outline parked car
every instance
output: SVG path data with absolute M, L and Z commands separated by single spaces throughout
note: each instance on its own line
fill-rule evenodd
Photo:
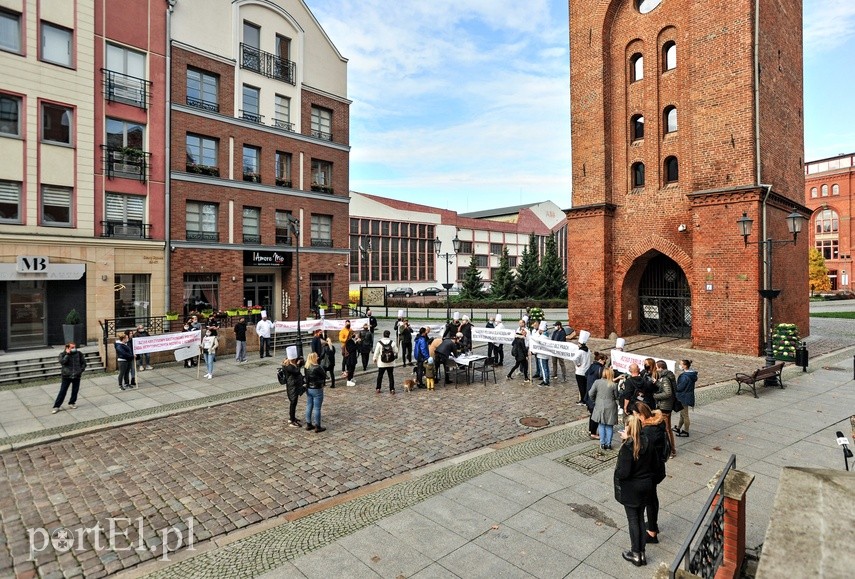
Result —
M 416 294 L 418 296 L 436 296 L 441 294 L 446 291 L 442 288 L 433 286 L 417 291 Z
M 387 297 L 409 297 L 415 294 L 413 289 L 409 287 L 399 287 L 394 289 L 387 292 Z

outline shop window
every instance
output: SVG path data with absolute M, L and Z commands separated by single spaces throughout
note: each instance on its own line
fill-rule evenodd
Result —
M 220 279 L 220 274 L 184 273 L 184 287 L 183 291 L 184 311 L 185 316 L 192 312 L 216 311 L 220 309 L 219 291 Z

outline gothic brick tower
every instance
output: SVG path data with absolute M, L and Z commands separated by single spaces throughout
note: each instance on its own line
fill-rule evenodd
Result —
M 744 212 L 755 221 L 750 241 L 792 239 L 784 218 L 794 210 L 809 217 L 804 201 L 802 92 L 802 1 L 793 0 L 570 0 L 570 31 L 573 205 L 568 214 L 568 254 L 569 318 L 574 325 L 600 336 L 642 333 L 690 336 L 696 348 L 755 355 L 763 350 L 766 320 L 761 296 L 766 268 L 762 245 L 744 245 L 736 224 Z M 773 321 L 796 323 L 804 336 L 808 333 L 807 229 L 794 244 L 774 246 L 772 287 L 784 290 L 774 302 Z

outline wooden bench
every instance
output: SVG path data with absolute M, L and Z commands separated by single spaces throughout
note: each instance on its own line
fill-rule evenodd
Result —
M 737 395 L 740 394 L 743 385 L 750 386 L 755 398 L 759 398 L 756 391 L 756 383 L 762 381 L 766 384 L 767 379 L 774 381 L 782 390 L 784 387 L 781 377 L 781 373 L 785 365 L 785 362 L 779 362 L 771 366 L 758 369 L 751 374 L 737 373 L 735 379 L 739 385 Z

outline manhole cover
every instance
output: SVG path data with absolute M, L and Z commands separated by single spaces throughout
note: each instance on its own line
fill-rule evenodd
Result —
M 542 428 L 549 425 L 549 421 L 547 419 L 539 417 L 532 417 L 530 416 L 519 419 L 519 423 L 523 426 L 531 428 Z
M 822 368 L 825 370 L 835 371 L 844 372 L 849 370 L 847 368 L 837 367 L 829 367 L 827 366 Z

